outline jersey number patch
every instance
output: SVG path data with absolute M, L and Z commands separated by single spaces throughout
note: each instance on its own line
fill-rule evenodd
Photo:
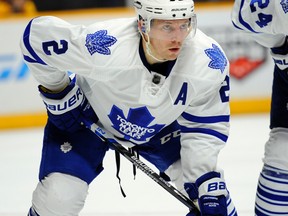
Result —
M 229 98 L 230 84 L 230 80 L 229 76 L 226 76 L 224 82 L 223 80 L 222 87 L 221 87 L 219 92 L 220 94 L 221 100 L 223 103 L 228 102 L 229 102 Z
M 269 4 L 270 3 L 269 1 L 271 0 L 251 0 L 250 4 L 250 8 L 252 13 L 257 12 L 257 7 L 261 9 L 265 9 Z M 259 20 L 255 23 L 261 28 L 262 28 L 268 25 L 272 20 L 273 16 L 270 14 L 265 14 L 260 12 L 259 14 L 258 12 L 258 16 Z
M 68 49 L 68 42 L 65 40 L 60 40 L 60 44 L 55 41 L 51 41 L 43 42 L 42 45 L 43 51 L 44 51 L 46 55 L 52 55 L 50 50 L 52 47 L 52 51 L 58 55 L 66 53 L 66 52 Z

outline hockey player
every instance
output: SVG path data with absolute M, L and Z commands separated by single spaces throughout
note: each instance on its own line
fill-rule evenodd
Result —
M 44 133 L 43 149 L 39 177 L 40 181 L 33 194 L 32 205 L 28 215 L 33 216 L 77 216 L 84 205 L 89 184 L 103 171 L 102 161 L 109 146 L 86 127 L 95 122 L 102 125 L 104 129 L 112 133 L 121 144 L 131 147 L 165 174 L 176 184 L 177 188 L 197 203 L 202 215 L 218 216 L 237 215 L 226 186 L 223 174 L 217 167 L 218 152 L 225 146 L 229 131 L 229 63 L 219 44 L 196 28 L 196 18 L 193 0 L 135 0 L 137 18 L 126 18 L 102 21 L 87 27 L 70 24 L 58 18 L 49 16 L 34 18 L 26 27 L 21 45 L 24 58 L 36 80 L 40 83 L 39 90 L 48 112 L 48 120 Z M 69 78 L 67 72 L 72 72 L 76 77 Z M 196 216 L 195 212 L 189 212 L 189 216 Z
M 288 39 L 288 0 L 265 0 L 261 1 L 255 0 L 235 0 L 232 16 L 232 20 L 235 27 L 245 32 L 259 43 L 264 46 L 270 49 L 270 53 L 275 63 L 272 93 L 272 99 L 270 115 L 270 136 L 265 145 L 264 165 L 259 177 L 255 205 L 255 214 L 259 216 L 284 215 L 288 215 L 288 124 L 288 113 L 287 109 L 288 105 Z

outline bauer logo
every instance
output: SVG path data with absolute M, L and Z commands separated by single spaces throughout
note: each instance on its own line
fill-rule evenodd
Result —
M 186 11 L 188 9 L 186 8 L 175 8 L 170 11 L 174 12 L 181 11 Z
M 27 78 L 29 76 L 29 72 L 28 68 L 24 62 L 23 62 L 21 58 L 19 61 L 19 56 L 11 54 L 12 55 L 9 54 L 5 55 L 0 55 L 0 82 L 16 80 L 16 81 L 20 81 Z
M 84 98 L 84 94 L 82 92 L 80 88 L 74 88 L 70 93 L 61 100 L 51 100 L 42 96 L 43 101 L 47 108 L 52 114 L 56 115 L 60 115 L 74 109 L 75 108 L 79 106 L 82 102 Z

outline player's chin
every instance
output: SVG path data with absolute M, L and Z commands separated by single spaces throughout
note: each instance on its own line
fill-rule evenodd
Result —
M 171 53 L 170 51 L 169 55 L 166 56 L 166 59 L 171 61 L 177 59 L 178 55 L 179 57 L 180 52 L 173 52 Z

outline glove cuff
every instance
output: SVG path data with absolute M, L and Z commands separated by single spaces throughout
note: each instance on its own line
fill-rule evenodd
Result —
M 185 190 L 191 199 L 194 200 L 199 198 L 205 195 L 214 196 L 218 196 L 222 195 L 227 196 L 228 193 L 226 187 L 225 181 L 221 178 L 221 174 L 218 172 L 213 171 L 208 173 L 207 173 L 198 178 L 195 183 L 185 183 L 184 186 Z
M 84 93 L 82 91 L 79 87 L 79 86 L 74 84 L 73 88 L 61 99 L 54 99 L 55 97 L 52 99 L 45 96 L 48 94 L 43 94 L 41 93 L 40 95 L 47 109 L 51 114 L 56 115 L 60 115 L 70 111 L 82 104 L 82 103 L 85 99 Z M 66 93 L 66 89 L 69 89 L 67 87 L 65 90 Z M 72 85 L 68 87 L 70 88 Z M 61 93 L 62 94 L 63 90 Z
M 271 48 L 271 49 L 270 53 L 275 63 L 279 68 L 280 70 L 284 70 L 288 68 L 288 36 L 286 36 L 285 41 L 283 45 L 279 47 Z
M 205 174 L 198 178 L 195 183 L 198 188 L 203 182 L 204 182 L 210 179 L 215 178 L 220 178 L 220 176 L 221 176 L 219 172 L 212 171 L 210 172 Z

